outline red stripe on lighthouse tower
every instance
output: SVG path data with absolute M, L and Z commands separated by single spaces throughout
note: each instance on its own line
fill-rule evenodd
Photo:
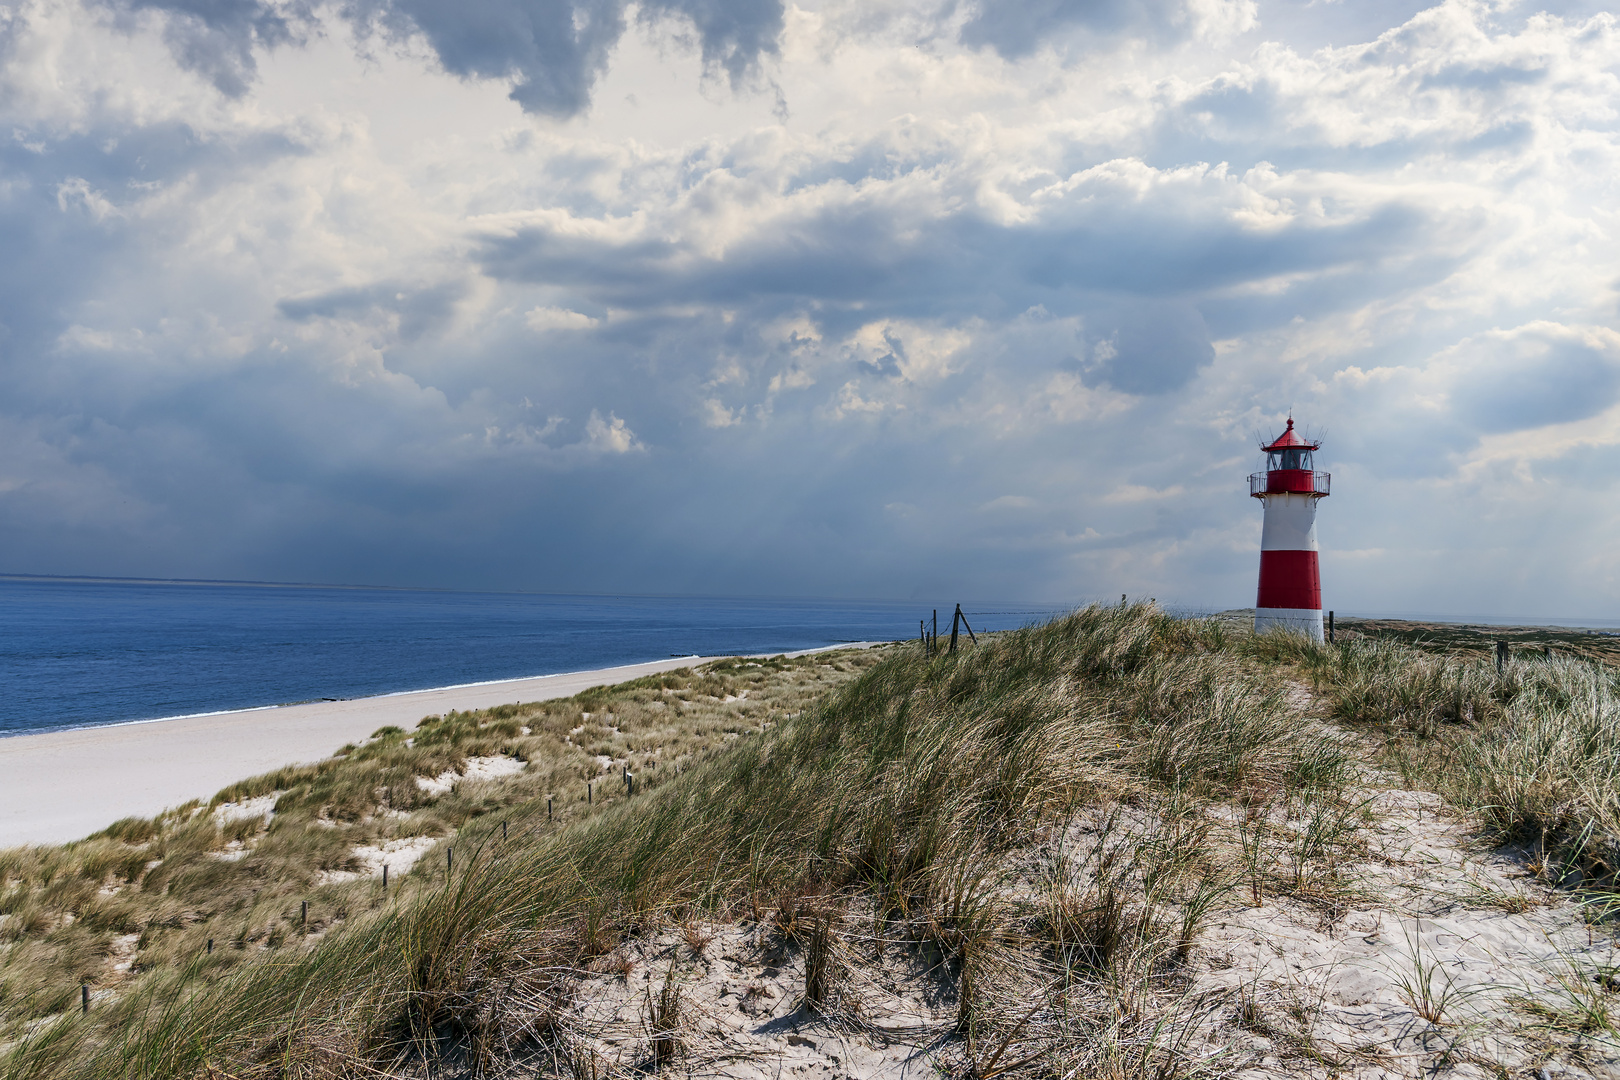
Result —
M 1306 634 L 1319 641 L 1323 638 L 1322 612 L 1315 519 L 1317 500 L 1329 494 L 1329 474 L 1314 471 L 1312 455 L 1321 444 L 1306 441 L 1295 432 L 1291 417 L 1284 435 L 1262 449 L 1267 453 L 1268 470 L 1250 477 L 1251 494 L 1264 503 L 1261 561 L 1256 606 L 1255 631 L 1261 632 L 1278 627 Z
M 1262 549 L 1257 609 L 1286 609 L 1321 610 L 1321 601 L 1317 550 L 1266 550 Z

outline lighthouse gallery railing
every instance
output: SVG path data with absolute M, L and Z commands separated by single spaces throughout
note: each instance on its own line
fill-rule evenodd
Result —
M 1302 470 L 1275 470 L 1268 472 L 1258 472 L 1250 475 L 1250 494 L 1254 497 L 1261 497 L 1268 494 L 1289 493 L 1311 494 L 1317 496 L 1326 496 L 1330 494 L 1331 475 L 1327 472 Z

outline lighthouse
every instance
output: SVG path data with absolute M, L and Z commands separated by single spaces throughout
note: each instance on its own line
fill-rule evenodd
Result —
M 1262 501 L 1264 512 L 1255 629 L 1258 633 L 1277 627 L 1307 634 L 1316 641 L 1324 640 L 1315 517 L 1317 501 L 1330 493 L 1330 474 L 1314 470 L 1313 454 L 1322 445 L 1299 436 L 1290 415 L 1285 432 L 1271 444 L 1260 447 L 1266 455 L 1266 471 L 1250 475 L 1250 495 Z

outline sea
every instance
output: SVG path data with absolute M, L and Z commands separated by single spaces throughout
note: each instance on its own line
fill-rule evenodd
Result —
M 334 700 L 591 669 L 689 655 L 771 654 L 852 642 L 916 637 L 919 619 L 931 620 L 937 605 L 945 634 L 956 604 L 889 601 L 561 595 L 246 583 L 0 577 L 0 736 L 149 720 L 320 700 Z M 963 610 L 975 632 L 1002 630 L 1047 620 L 1068 607 L 964 602 Z

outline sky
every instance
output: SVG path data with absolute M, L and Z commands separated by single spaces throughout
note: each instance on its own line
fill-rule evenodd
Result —
M 0 0 L 0 571 L 579 592 L 1074 601 L 1125 593 L 1207 610 L 1253 605 L 1261 515 L 1245 480 L 1291 412 L 1334 479 L 1318 515 L 1324 606 L 1344 611 L 1620 617 L 1620 26 L 1603 3 L 1361 0 L 456 0 Z

